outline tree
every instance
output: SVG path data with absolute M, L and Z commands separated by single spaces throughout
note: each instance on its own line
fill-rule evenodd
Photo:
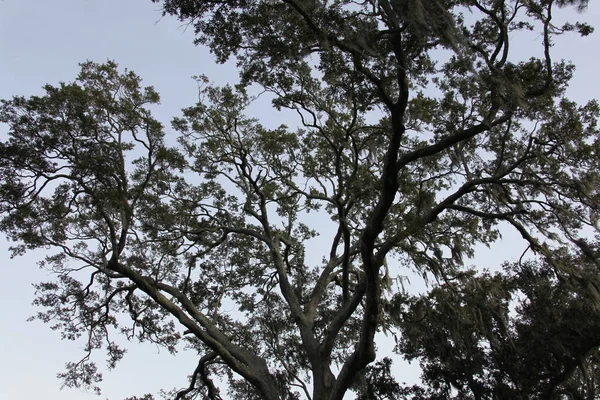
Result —
M 593 27 L 575 21 L 557 27 L 552 18 L 558 6 L 586 7 L 586 1 L 509 0 L 455 1 L 390 0 L 321 2 L 312 0 L 210 1 L 164 0 L 162 9 L 194 27 L 199 45 L 208 45 L 221 63 L 234 56 L 240 69 L 240 85 L 217 87 L 199 76 L 200 100 L 172 122 L 179 144 L 166 143 L 163 126 L 148 111 L 160 98 L 132 72 L 119 73 L 116 63 L 85 63 L 75 83 L 45 87 L 46 95 L 2 101 L 0 120 L 9 126 L 8 139 L 0 144 L 0 227 L 14 243 L 15 256 L 39 247 L 57 250 L 41 262 L 57 273 L 57 281 L 39 284 L 36 303 L 46 309 L 37 315 L 71 340 L 85 335 L 87 355 L 61 375 L 66 385 L 94 388 L 101 377 L 89 354 L 104 347 L 112 368 L 124 354 L 114 335 L 120 332 L 131 340 L 151 341 L 175 352 L 183 342 L 200 357 L 187 389 L 171 393 L 175 399 L 222 398 L 215 376 L 226 381 L 230 395 L 243 399 L 341 399 L 351 390 L 361 399 L 593 398 L 598 392 L 599 257 L 598 238 L 600 143 L 596 123 L 600 110 L 595 100 L 581 106 L 564 97 L 574 66 L 552 58 L 552 38 L 571 32 L 588 35 Z M 467 267 L 477 244 L 494 244 L 502 227 L 512 228 L 528 246 L 522 260 L 494 273 Z M 398 355 L 421 361 L 423 386 L 401 386 L 392 375 L 390 358 L 376 361 L 376 332 L 395 335 Z M 293 110 L 300 125 L 270 128 L 246 115 L 256 87 L 271 96 L 274 108 Z M 396 278 L 411 269 L 431 281 L 427 294 L 406 292 Z M 511 52 L 515 39 L 530 32 L 541 40 L 541 46 L 524 61 Z
M 396 302 L 395 316 L 403 334 L 398 349 L 410 359 L 419 358 L 423 369 L 423 379 L 430 392 L 426 398 L 525 399 L 590 399 L 598 397 L 598 351 L 599 347 L 596 298 L 582 286 L 558 277 L 548 265 L 527 262 L 520 265 L 506 265 L 506 273 L 486 274 L 475 277 L 473 271 L 432 290 L 427 296 L 406 298 Z M 584 260 L 576 260 L 585 265 L 581 270 L 586 279 L 596 283 L 597 268 Z M 512 314 L 510 301 L 516 298 L 520 300 Z M 450 397 L 451 387 L 457 393 Z M 420 393 L 412 389 L 411 394 Z

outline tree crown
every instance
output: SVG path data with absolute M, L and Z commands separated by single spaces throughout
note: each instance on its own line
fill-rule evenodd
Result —
M 182 341 L 200 356 L 188 388 L 172 393 L 175 398 L 221 398 L 214 376 L 227 381 L 230 394 L 240 398 L 338 400 L 351 390 L 361 399 L 550 398 L 593 396 L 597 389 L 597 317 L 577 325 L 578 318 L 599 314 L 598 245 L 598 225 L 600 168 L 597 102 L 579 105 L 564 96 L 574 65 L 552 58 L 552 38 L 572 31 L 587 36 L 593 28 L 577 21 L 558 26 L 552 21 L 557 6 L 587 6 L 583 1 L 427 1 L 419 0 L 339 1 L 208 1 L 164 0 L 164 11 L 194 25 L 198 43 L 209 46 L 220 62 L 235 57 L 241 73 L 239 85 L 218 87 L 199 76 L 200 100 L 171 123 L 178 136 L 177 146 L 167 144 L 163 126 L 151 116 L 149 106 L 159 103 L 159 95 L 130 70 L 120 74 L 116 63 L 84 63 L 76 82 L 45 87 L 45 95 L 1 101 L 0 120 L 9 126 L 8 139 L 0 143 L 0 229 L 16 242 L 15 255 L 36 247 L 57 249 L 41 263 L 57 273 L 57 281 L 38 284 L 39 319 L 52 323 L 68 339 L 86 338 L 86 356 L 61 375 L 67 385 L 94 388 L 101 377 L 89 353 L 105 347 L 111 368 L 125 353 L 113 337 L 119 331 L 129 339 L 149 340 L 175 352 Z M 522 236 L 527 250 L 521 261 L 506 264 L 503 272 L 481 272 L 467 266 L 477 245 L 497 242 L 502 226 Z M 398 355 L 421 361 L 423 385 L 403 387 L 393 379 L 390 359 L 377 361 L 375 336 L 381 330 L 396 337 Z M 254 87 L 270 94 L 274 108 L 295 111 L 299 122 L 272 128 L 247 115 Z M 516 38 L 529 32 L 536 33 L 542 44 L 523 60 L 511 52 Z M 414 270 L 432 283 L 425 294 L 410 293 L 396 278 Z

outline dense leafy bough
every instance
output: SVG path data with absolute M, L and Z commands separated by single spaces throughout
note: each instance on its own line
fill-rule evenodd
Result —
M 552 58 L 552 38 L 571 32 L 591 34 L 591 26 L 574 22 L 557 26 L 552 17 L 562 5 L 585 8 L 586 2 L 547 0 L 380 0 L 376 1 L 256 0 L 218 1 L 164 0 L 164 11 L 194 26 L 199 44 L 209 46 L 220 62 L 236 58 L 242 79 L 235 87 L 216 87 L 200 77 L 200 101 L 172 122 L 180 142 L 167 144 L 163 127 L 148 111 L 160 98 L 132 72 L 120 73 L 115 63 L 85 63 L 76 82 L 47 87 L 43 96 L 2 101 L 0 120 L 9 126 L 8 138 L 0 143 L 0 227 L 15 244 L 15 255 L 38 247 L 58 250 L 42 262 L 57 274 L 56 282 L 38 284 L 37 304 L 45 308 L 38 316 L 71 338 L 86 337 L 88 354 L 62 374 L 67 386 L 94 387 L 101 377 L 89 353 L 105 347 L 111 368 L 124 354 L 114 335 L 154 342 L 174 352 L 183 341 L 200 359 L 187 388 L 172 393 L 173 398 L 221 398 L 224 387 L 236 399 L 341 399 L 351 390 L 361 399 L 581 399 L 598 397 L 600 325 L 598 233 L 600 150 L 597 102 L 578 105 L 564 96 L 574 66 Z M 501 227 L 522 236 L 525 252 L 520 261 L 506 264 L 502 272 L 484 272 L 491 265 L 468 266 L 476 245 L 496 243 Z M 420 361 L 423 371 L 421 386 L 399 385 L 388 357 L 376 361 L 375 335 L 379 330 L 395 336 L 399 356 Z M 286 126 L 270 127 L 247 115 L 255 88 L 270 94 L 274 108 L 293 110 L 299 118 Z M 428 289 L 419 295 L 397 280 L 409 270 L 429 279 Z M 523 57 L 513 52 L 515 39 L 531 35 L 542 43 Z

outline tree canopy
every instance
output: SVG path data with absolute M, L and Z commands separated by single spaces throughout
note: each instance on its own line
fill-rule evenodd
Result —
M 600 135 L 597 124 L 600 108 L 596 100 L 580 105 L 564 95 L 575 67 L 552 53 L 556 35 L 589 35 L 594 28 L 574 20 L 557 26 L 554 17 L 570 6 L 585 11 L 586 0 L 333 0 L 238 0 L 224 1 L 152 0 L 195 30 L 197 45 L 208 46 L 220 62 L 235 59 L 240 72 L 239 84 L 220 87 L 198 76 L 199 102 L 184 110 L 168 130 L 150 114 L 160 95 L 131 71 L 120 71 L 116 63 L 83 63 L 75 82 L 44 86 L 44 95 L 1 101 L 0 119 L 10 130 L 0 144 L 0 228 L 12 242 L 15 256 L 37 248 L 51 250 L 40 264 L 56 273 L 56 281 L 36 284 L 38 316 L 68 339 L 85 338 L 86 354 L 60 374 L 66 385 L 98 390 L 102 376 L 90 354 L 103 348 L 112 369 L 126 352 L 120 338 L 153 342 L 173 352 L 185 349 L 199 354 L 187 388 L 166 394 L 175 399 L 341 400 L 353 394 L 358 399 L 592 399 L 600 395 L 600 245 Z M 470 265 L 477 246 L 495 244 L 503 233 L 523 238 L 523 256 L 502 264 Z M 422 384 L 406 385 L 391 369 L 394 356 L 420 362 Z M 376 335 L 379 331 L 396 340 L 395 355 L 377 354 Z M 273 109 L 263 110 L 264 122 L 252 117 L 247 110 L 257 98 L 270 98 Z M 283 126 L 269 126 L 268 113 L 286 109 L 298 118 Z M 427 281 L 427 289 L 418 293 L 402 277 L 412 273 Z M 521 52 L 516 44 L 520 37 L 535 37 L 539 46 Z

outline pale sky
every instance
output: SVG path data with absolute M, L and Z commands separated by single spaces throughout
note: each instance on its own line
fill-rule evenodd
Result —
M 0 8 L 0 98 L 23 95 L 41 94 L 41 85 L 73 80 L 79 70 L 78 63 L 89 59 L 98 62 L 114 59 L 123 67 L 136 71 L 147 85 L 153 85 L 161 95 L 162 103 L 154 115 L 167 126 L 172 117 L 178 115 L 180 109 L 193 104 L 197 98 L 196 85 L 190 76 L 204 74 L 219 84 L 237 80 L 233 65 L 215 66 L 207 50 L 192 45 L 193 33 L 171 18 L 161 18 L 159 6 L 148 0 L 1 0 Z M 184 387 L 197 362 L 194 354 L 179 353 L 175 358 L 151 345 L 132 344 L 124 360 L 112 372 L 104 372 L 103 393 L 101 397 L 71 389 L 61 390 L 55 373 L 62 371 L 65 362 L 78 360 L 82 355 L 82 343 L 59 340 L 61 335 L 40 322 L 26 322 L 27 317 L 34 315 L 32 283 L 51 279 L 47 273 L 38 269 L 35 263 L 41 253 L 10 260 L 4 237 L 0 237 L 0 395 L 0 399 L 30 400 L 42 398 L 48 400 L 103 399 L 120 400 L 127 396 L 155 393 L 161 388 Z M 581 101 L 600 96 L 600 84 L 597 77 L 600 49 L 600 31 L 590 37 L 581 39 L 573 35 L 558 41 L 554 49 L 555 57 L 574 61 L 578 68 L 570 92 L 571 98 Z M 600 28 L 600 3 L 592 0 L 590 9 L 580 18 Z M 499 258 L 497 249 L 481 257 Z M 530 46 L 538 48 L 539 38 L 534 38 Z M 506 237 L 503 246 L 509 244 L 512 238 Z M 0 127 L 0 133 L 6 132 L 6 127 Z M 99 353 L 100 366 L 104 356 Z M 283 117 L 268 115 L 270 119 Z M 526 50 L 527 42 L 521 44 Z

